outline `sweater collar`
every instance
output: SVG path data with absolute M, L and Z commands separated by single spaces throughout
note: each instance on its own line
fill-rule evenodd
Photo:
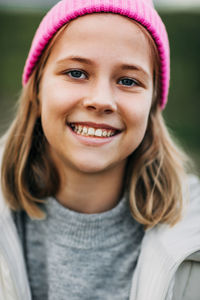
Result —
M 135 234 L 137 230 L 142 230 L 142 226 L 135 221 L 131 215 L 129 206 L 129 202 L 125 196 L 114 208 L 106 212 L 94 214 L 86 214 L 73 211 L 63 206 L 54 198 L 50 197 L 47 202 L 47 221 L 49 224 L 48 229 L 55 238 L 61 235 L 63 236 L 63 242 L 72 247 L 87 249 L 97 247 L 107 247 L 121 242 L 125 238 L 129 238 Z

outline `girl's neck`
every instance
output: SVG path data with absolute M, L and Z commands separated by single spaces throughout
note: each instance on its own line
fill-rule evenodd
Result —
M 122 195 L 123 185 L 123 178 L 125 167 L 125 162 L 115 168 L 110 169 L 99 174 L 87 174 L 79 173 L 74 170 L 70 170 L 70 174 L 65 175 L 65 179 L 62 179 L 61 187 L 59 191 L 56 196 L 57 200 L 64 206 L 72 210 L 82 213 L 91 214 L 104 212 L 109 210 L 116 206 Z

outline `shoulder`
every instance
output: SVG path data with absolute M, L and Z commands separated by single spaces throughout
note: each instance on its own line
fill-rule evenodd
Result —
M 182 262 L 177 271 L 175 275 L 175 283 L 173 291 L 173 300 L 199 300 L 200 290 L 199 280 L 200 276 L 200 251 L 198 251 L 189 256 Z
M 200 196 L 200 181 L 199 177 L 195 176 L 197 175 L 190 174 L 189 176 L 188 174 L 186 185 L 187 183 L 189 194 L 189 200 L 190 202 L 198 198 L 199 200 Z
M 2 164 L 3 155 L 5 146 L 4 147 L 5 143 L 5 142 L 3 138 L 0 138 L 0 168 Z
M 183 185 L 183 189 L 184 203 L 182 217 L 180 221 L 172 227 L 168 225 L 164 224 L 160 224 L 151 229 L 147 230 L 144 240 L 144 244 L 145 248 L 149 249 L 149 246 L 154 247 L 153 245 L 160 245 L 156 251 L 159 252 L 163 252 L 159 255 L 164 255 L 171 258 L 174 263 L 175 268 L 191 254 L 200 250 L 200 181 L 198 177 L 194 175 L 188 175 Z
M 200 229 L 200 179 L 195 175 L 188 175 L 187 179 L 183 187 L 183 193 L 184 203 L 183 210 L 182 219 L 180 223 L 183 224 L 189 222 L 194 225 L 198 225 Z
M 196 237 L 196 244 L 194 241 L 193 245 L 189 254 L 179 265 L 175 275 L 175 283 L 173 293 L 173 300 L 195 300 L 199 299 L 200 291 L 199 279 L 200 275 L 200 248 L 199 244 L 200 238 L 200 181 L 198 177 L 191 174 L 188 178 L 188 197 L 189 195 L 188 204 L 186 207 L 185 217 L 182 222 L 185 222 L 188 229 L 188 237 L 186 242 L 190 243 L 189 239 L 189 235 Z
M 170 234 L 170 232 L 177 231 L 180 229 L 186 228 L 189 224 L 190 222 L 190 228 L 194 226 L 200 226 L 200 180 L 198 176 L 197 175 L 189 174 L 185 179 L 183 182 L 182 186 L 183 200 L 183 207 L 182 216 L 179 222 L 173 226 L 172 227 L 165 225 L 158 225 L 156 229 L 159 233 L 159 230 Z
M 4 152 L 5 144 L 5 136 L 4 138 L 0 138 L 0 216 L 4 215 L 6 210 L 8 210 L 7 203 L 6 205 L 5 199 L 2 192 L 1 181 L 1 172 L 3 156 Z

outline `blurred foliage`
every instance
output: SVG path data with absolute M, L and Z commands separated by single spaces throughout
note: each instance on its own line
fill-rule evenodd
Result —
M 200 28 L 200 13 L 186 12 L 182 13 L 174 12 L 162 12 L 161 15 L 166 25 L 169 36 L 171 47 L 171 85 L 168 104 L 164 113 L 165 118 L 169 127 L 174 135 L 178 138 L 186 151 L 192 155 L 200 169 L 200 116 L 199 118 L 200 105 L 200 36 L 199 32 Z M 24 13 L 6 12 L 0 11 L 1 42 L 0 53 L 0 62 L 1 66 L 0 79 L 0 133 L 6 128 L 13 114 L 13 108 L 21 88 L 21 75 L 33 35 L 44 13 Z
M 40 21 L 44 14 L 40 13 L 24 13 L 4 11 L 0 11 L 1 44 L 0 49 L 0 65 L 1 69 L 0 76 L 0 135 L 7 128 L 9 123 L 13 116 L 15 105 L 16 102 L 20 93 L 21 88 L 22 74 L 24 65 L 30 46 L 32 38 L 37 27 Z
M 169 100 L 164 115 L 168 125 L 176 137 L 178 137 L 186 152 L 192 155 L 197 165 L 197 169 L 200 170 L 200 118 L 199 114 L 200 110 L 200 36 L 199 32 L 200 28 L 200 12 L 198 13 L 170 13 L 166 14 L 162 13 L 162 18 L 166 25 L 169 36 L 171 52 L 171 78 Z

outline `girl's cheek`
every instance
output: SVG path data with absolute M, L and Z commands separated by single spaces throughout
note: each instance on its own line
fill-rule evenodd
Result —
M 139 120 L 143 120 L 147 118 L 149 114 L 151 105 L 151 99 L 140 97 L 132 97 L 132 98 L 122 101 L 118 104 L 119 109 L 124 116 L 125 114 L 127 118 L 130 119 L 131 122 L 135 122 L 136 124 Z
M 55 114 L 60 113 L 65 113 L 70 110 L 74 108 L 77 104 L 79 102 L 80 96 L 77 92 L 77 89 L 68 89 L 62 88 L 58 85 L 56 89 L 50 87 L 50 88 L 47 87 L 43 89 L 40 95 L 40 97 L 41 107 L 46 111 L 51 111 Z

